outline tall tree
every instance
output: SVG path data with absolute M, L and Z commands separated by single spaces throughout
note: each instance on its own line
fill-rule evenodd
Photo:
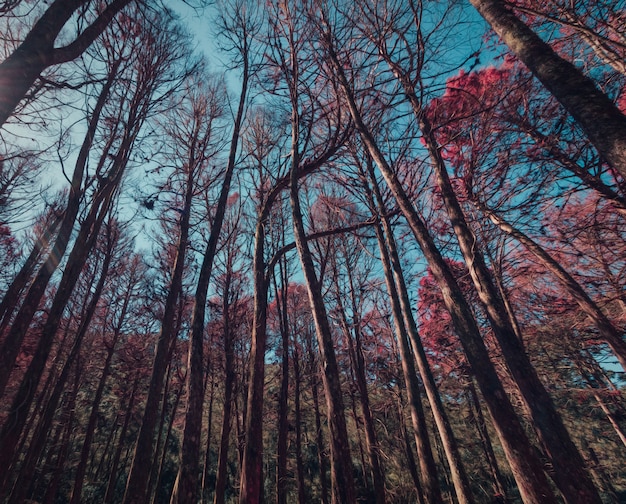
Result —
M 533 450 L 514 409 L 508 399 L 489 356 L 473 314 L 464 296 L 432 238 L 423 220 L 417 212 L 405 189 L 380 149 L 370 129 L 365 123 L 356 101 L 353 87 L 347 77 L 345 69 L 346 62 L 339 59 L 335 44 L 334 28 L 328 21 L 328 14 L 322 10 L 317 12 L 321 41 L 341 87 L 356 128 L 366 148 L 379 169 L 393 194 L 437 280 L 469 361 L 474 369 L 508 459 L 525 502 L 554 502 L 555 498 L 549 485 L 541 463 Z
M 254 62 L 251 45 L 252 39 L 257 29 L 254 9 L 244 3 L 231 6 L 225 10 L 233 14 L 232 18 L 222 17 L 224 33 L 228 34 L 242 69 L 240 96 L 234 123 L 226 169 L 212 223 L 211 230 L 201 266 L 194 301 L 194 308 L 190 338 L 187 385 L 188 399 L 181 455 L 181 464 L 171 502 L 194 504 L 198 499 L 199 488 L 200 446 L 204 392 L 203 381 L 204 371 L 203 367 L 204 325 L 206 300 L 215 256 L 227 207 L 232 179 L 235 171 L 239 140 L 248 98 L 248 91 L 251 68 Z

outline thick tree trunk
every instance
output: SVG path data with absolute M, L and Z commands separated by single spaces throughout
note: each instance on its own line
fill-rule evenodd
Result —
M 577 67 L 562 58 L 508 8 L 503 0 L 469 0 L 513 52 L 545 86 L 581 126 L 591 142 L 610 165 L 626 179 L 626 118 L 609 98 L 597 88 L 593 81 L 584 75 Z
M 53 65 L 74 59 L 84 52 L 100 35 L 119 11 L 133 0 L 115 0 L 108 5 L 95 21 L 78 36 L 75 41 L 64 47 L 55 48 L 55 42 L 59 34 L 70 19 L 80 8 L 89 2 L 85 0 L 54 0 L 32 28 L 24 40 L 9 57 L 0 64 L 0 87 L 3 91 L 0 97 L 0 127 L 7 121 L 33 84 L 45 69 Z

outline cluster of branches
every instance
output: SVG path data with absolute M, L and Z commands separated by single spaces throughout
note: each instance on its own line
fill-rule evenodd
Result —
M 5 502 L 227 502 L 451 502 L 598 503 L 617 500 L 625 491 L 626 407 L 621 376 L 626 368 L 626 90 L 624 12 L 617 1 L 590 2 L 471 0 L 469 5 L 415 0 L 223 2 L 205 11 L 184 1 L 179 8 L 195 10 L 228 60 L 233 80 L 209 72 L 211 64 L 195 54 L 191 37 L 170 7 L 134 0 L 14 2 L 0 4 L 5 59 L 0 64 L 0 501 Z

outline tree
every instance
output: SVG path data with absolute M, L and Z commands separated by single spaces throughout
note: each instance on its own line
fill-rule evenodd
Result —
M 196 290 L 189 351 L 188 372 L 188 400 L 181 456 L 181 464 L 171 502 L 187 503 L 194 504 L 197 500 L 199 486 L 198 483 L 203 401 L 204 396 L 203 377 L 203 359 L 204 321 L 206 300 L 215 256 L 228 203 L 231 184 L 236 165 L 236 158 L 248 95 L 249 78 L 253 61 L 250 44 L 256 30 L 253 10 L 247 9 L 242 6 L 233 6 L 230 11 L 235 13 L 234 19 L 230 20 L 223 18 L 225 32 L 231 34 L 231 40 L 238 53 L 242 68 L 242 86 L 234 123 L 226 169 L 211 228 L 210 236 L 204 254 Z
M 476 374 L 477 379 L 487 403 L 523 498 L 529 502 L 546 502 L 554 499 L 541 464 L 529 444 L 520 444 L 520 439 L 527 439 L 520 422 L 511 404 L 508 400 L 488 354 L 472 312 L 440 252 L 437 248 L 424 222 L 416 211 L 403 186 L 380 150 L 372 133 L 365 123 L 355 99 L 353 89 L 344 70 L 346 63 L 339 60 L 335 47 L 335 35 L 325 12 L 320 11 L 318 21 L 319 31 L 324 48 L 338 80 L 357 130 L 362 141 L 383 176 L 394 196 L 437 280 L 444 297 L 446 307 L 450 314 L 469 361 Z

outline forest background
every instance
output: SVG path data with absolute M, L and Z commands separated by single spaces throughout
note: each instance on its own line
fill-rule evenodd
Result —
M 626 4 L 619 0 L 584 1 L 460 0 L 268 1 L 12 0 L 0 5 L 0 502 L 247 503 L 265 502 L 578 503 L 623 502 L 626 498 L 626 407 L 623 375 L 626 364 Z

